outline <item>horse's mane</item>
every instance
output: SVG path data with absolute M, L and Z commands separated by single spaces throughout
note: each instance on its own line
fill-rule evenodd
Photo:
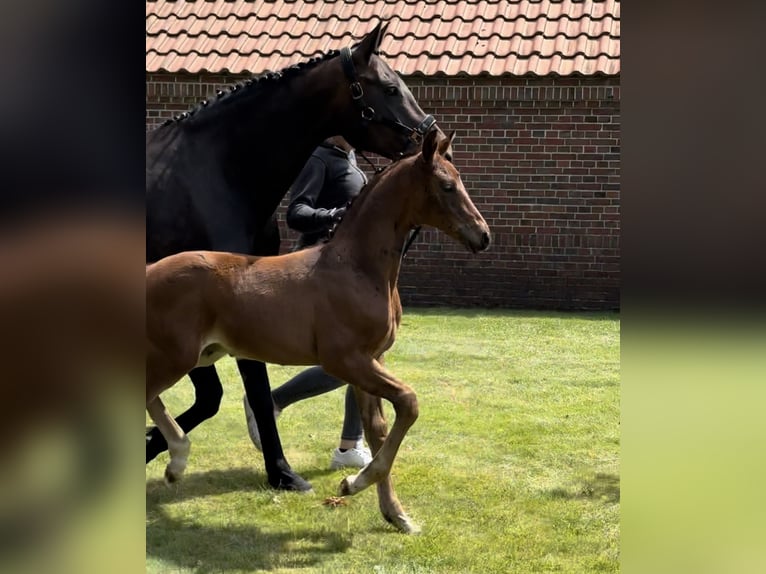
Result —
M 252 96 L 276 85 L 283 80 L 290 79 L 302 74 L 323 62 L 340 55 L 340 50 L 332 50 L 320 56 L 313 57 L 306 61 L 294 64 L 275 72 L 267 72 L 253 76 L 235 84 L 227 90 L 217 90 L 216 99 L 211 101 L 207 99 L 203 100 L 193 108 L 170 119 L 165 120 L 157 129 L 191 118 L 196 114 L 203 113 L 218 109 L 222 101 L 231 102 L 241 99 L 245 94 Z

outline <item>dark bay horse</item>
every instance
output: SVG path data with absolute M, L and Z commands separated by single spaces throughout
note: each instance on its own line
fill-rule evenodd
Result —
M 328 136 L 342 135 L 359 151 L 369 151 L 392 159 L 416 153 L 425 133 L 438 129 L 432 116 L 426 116 L 398 75 L 376 53 L 385 29 L 380 24 L 352 50 L 346 48 L 239 85 L 148 133 L 146 143 L 146 197 L 147 263 L 184 250 L 200 249 L 238 252 L 259 255 L 276 255 L 279 251 L 279 235 L 274 212 L 315 147 Z M 270 486 L 291 490 L 308 490 L 310 485 L 292 471 L 284 456 L 274 419 L 267 371 L 263 363 L 249 360 L 237 360 L 248 400 L 256 418 Z M 218 410 L 223 390 L 214 366 L 196 368 L 189 374 L 195 389 L 195 403 L 176 420 L 187 433 Z M 149 462 L 168 446 L 156 427 L 147 434 L 146 458 Z
M 225 355 L 291 365 L 321 365 L 325 370 L 354 386 L 360 407 L 366 437 L 375 456 L 360 472 L 341 481 L 340 495 L 351 495 L 377 483 L 380 509 L 385 519 L 406 533 L 419 531 L 398 502 L 389 474 L 403 438 L 419 414 L 415 392 L 383 367 L 382 354 L 393 345 L 402 312 L 397 286 L 401 257 L 408 234 L 414 226 L 427 225 L 443 230 L 473 252 L 486 249 L 490 242 L 489 227 L 470 199 L 454 166 L 443 158 L 452 138 L 437 143 L 437 132 L 427 133 L 421 154 L 398 161 L 378 175 L 362 190 L 328 242 L 307 249 L 277 257 L 257 257 L 232 253 L 196 251 L 173 255 L 147 267 L 147 410 L 170 444 L 171 459 L 164 474 L 169 482 L 179 479 L 185 468 L 191 442 L 168 414 L 159 396 L 195 367 L 212 364 Z M 380 397 L 392 402 L 396 416 L 389 435 Z

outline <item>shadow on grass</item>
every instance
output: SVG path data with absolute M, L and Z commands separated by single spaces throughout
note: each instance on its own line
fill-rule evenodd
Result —
M 186 473 L 181 481 L 175 485 L 168 487 L 162 479 L 151 479 L 146 482 L 146 498 L 147 510 L 153 505 L 215 495 L 237 492 L 269 491 L 275 494 L 279 493 L 301 495 L 300 493 L 291 493 L 274 489 L 269 485 L 265 473 L 255 471 L 250 468 L 236 468 L 232 469 L 217 470 L 195 473 Z M 327 469 L 313 469 L 299 473 L 310 482 L 315 478 L 334 473 L 338 471 Z
M 565 499 L 586 499 L 601 500 L 612 503 L 620 502 L 620 481 L 619 476 L 613 474 L 603 473 L 596 473 L 596 474 L 579 482 L 577 487 L 573 489 L 568 489 L 560 487 L 554 488 L 548 493 L 552 498 Z
M 215 572 L 283 568 L 308 567 L 322 562 L 327 555 L 345 551 L 351 546 L 352 534 L 347 534 L 309 529 L 286 529 L 282 532 L 266 532 L 255 526 L 231 526 L 225 525 L 218 527 L 205 526 L 187 521 L 176 520 L 168 516 L 162 508 L 158 507 L 147 513 L 146 540 L 146 555 L 197 572 Z
M 158 478 L 146 482 L 146 550 L 147 556 L 199 572 L 219 572 L 231 570 L 246 570 L 305 567 L 318 564 L 329 554 L 346 551 L 352 543 L 352 534 L 329 532 L 322 529 L 291 528 L 286 524 L 283 532 L 265 531 L 256 526 L 229 525 L 225 516 L 221 516 L 220 526 L 205 525 L 194 522 L 193 518 L 176 519 L 168 515 L 163 505 L 191 499 L 236 492 L 264 491 L 288 495 L 269 486 L 265 475 L 246 468 L 240 468 L 187 474 L 177 486 L 168 487 Z M 304 474 L 307 478 L 333 472 L 317 470 Z M 266 507 L 254 506 L 253 511 L 268 511 Z

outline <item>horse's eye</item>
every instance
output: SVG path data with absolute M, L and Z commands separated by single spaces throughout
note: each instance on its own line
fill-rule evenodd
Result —
M 399 89 L 395 86 L 389 86 L 385 88 L 385 94 L 391 96 L 395 96 L 399 94 Z
M 455 184 L 451 182 L 444 184 L 442 188 L 444 192 L 450 193 L 454 193 L 456 189 Z

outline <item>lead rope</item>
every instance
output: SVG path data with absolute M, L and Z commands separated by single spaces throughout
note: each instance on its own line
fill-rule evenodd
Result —
M 409 248 L 416 238 L 421 230 L 421 226 L 417 226 L 412 230 L 403 250 L 401 259 L 403 260 L 405 257 Z
M 422 226 L 417 226 L 410 231 L 410 234 L 403 248 L 400 257 L 399 264 L 400 268 L 409 248 L 419 233 Z
M 383 171 L 384 168 L 379 167 L 374 164 L 363 152 L 359 150 L 355 150 L 356 154 L 361 156 L 373 169 L 376 175 Z

